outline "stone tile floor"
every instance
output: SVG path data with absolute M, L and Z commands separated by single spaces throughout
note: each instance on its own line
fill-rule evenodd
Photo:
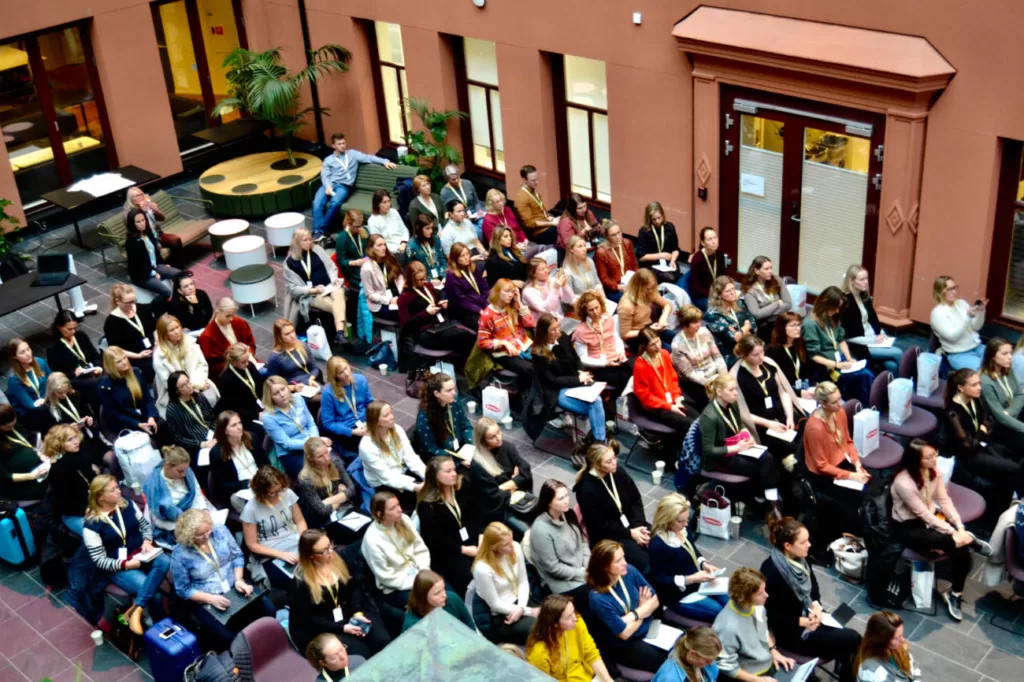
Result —
M 0 682 L 37 681 L 49 675 L 56 682 L 73 681 L 80 665 L 83 682 L 108 682 L 151 679 L 149 665 L 144 656 L 136 665 L 108 643 L 96 648 L 88 637 L 91 627 L 61 601 L 62 591 L 50 593 L 41 583 L 37 568 L 19 570 L 0 564 Z M 1017 635 L 991 625 L 990 616 L 1004 608 L 1011 587 L 1005 583 L 995 590 L 978 582 L 983 567 L 978 559 L 967 586 L 964 622 L 956 624 L 941 611 L 935 616 L 902 611 L 914 655 L 928 682 L 1018 682 L 1024 675 L 1024 609 L 1015 606 L 1006 613 L 1016 618 Z M 109 306 L 109 288 L 115 281 L 128 281 L 124 265 L 110 265 L 110 276 L 105 275 L 94 232 L 107 213 L 80 222 L 88 248 L 82 249 L 70 242 L 74 230 L 69 225 L 18 244 L 19 252 L 66 251 L 74 252 L 79 273 L 89 281 L 83 288 L 86 301 L 100 305 L 100 314 L 85 318 L 84 325 L 96 340 L 102 335 L 102 323 Z M 714 564 L 733 569 L 742 565 L 758 567 L 768 554 L 764 525 L 746 520 L 738 542 L 701 538 L 697 544 Z M 507 435 L 534 467 L 535 486 L 552 477 L 571 485 L 576 477 L 564 451 L 567 441 L 548 429 L 540 445 L 563 453 L 558 455 L 538 450 L 517 425 Z M 51 341 L 48 328 L 57 309 L 52 299 L 0 319 L 0 343 L 4 344 L 16 335 L 24 337 L 41 352 Z M 845 601 L 858 613 L 851 625 L 861 630 L 874 609 L 868 604 L 863 588 L 838 577 L 833 570 L 816 567 L 825 605 L 832 608 Z M 398 412 L 400 424 L 409 429 L 414 423 L 418 403 L 404 394 L 403 376 L 391 374 L 385 378 L 375 371 L 365 370 L 376 398 L 390 402 Z M 214 299 L 227 294 L 225 266 L 214 261 L 207 245 L 201 243 L 189 251 L 190 265 L 200 286 Z M 630 465 L 644 499 L 646 512 L 650 519 L 660 497 L 670 490 L 670 483 L 655 487 L 650 481 L 651 462 L 643 448 L 637 448 Z M 256 307 L 255 315 L 244 309 L 241 314 L 252 324 L 259 348 L 266 349 L 271 345 L 271 326 L 280 313 L 269 303 Z M 170 188 L 171 194 L 199 198 L 195 180 Z M 179 202 L 182 212 L 194 217 L 204 217 L 203 205 Z M 278 273 L 278 296 L 284 292 L 283 281 Z M 262 226 L 254 222 L 253 233 L 262 235 Z M 623 438 L 628 449 L 633 439 Z M 365 365 L 358 357 L 353 364 Z

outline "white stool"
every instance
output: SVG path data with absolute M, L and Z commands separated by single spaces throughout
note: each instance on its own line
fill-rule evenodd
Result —
M 286 212 L 270 216 L 265 220 L 266 236 L 267 243 L 273 248 L 290 246 L 294 233 L 297 228 L 304 226 L 306 216 L 297 212 Z
M 228 219 L 217 222 L 210 226 L 208 232 L 214 253 L 222 253 L 224 243 L 232 238 L 246 234 L 248 234 L 250 223 L 243 219 Z
M 244 235 L 227 240 L 223 245 L 223 250 L 226 266 L 232 271 L 245 266 L 254 264 L 261 265 L 267 263 L 266 240 L 262 237 L 255 235 Z
M 276 295 L 275 270 L 268 264 L 250 264 L 232 271 L 228 279 L 230 289 L 233 299 L 239 304 L 249 304 L 254 315 L 253 304 L 274 299 L 276 304 Z

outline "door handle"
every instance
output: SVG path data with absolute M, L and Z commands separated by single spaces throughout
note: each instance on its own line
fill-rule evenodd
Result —
M 792 214 L 790 218 L 791 221 L 798 223 L 802 222 L 802 221 L 801 217 L 795 214 Z

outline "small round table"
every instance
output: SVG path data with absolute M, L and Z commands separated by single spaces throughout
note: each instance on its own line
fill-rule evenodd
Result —
M 266 250 L 266 240 L 262 237 L 255 235 L 242 235 L 224 242 L 223 249 L 226 267 L 232 271 L 250 264 L 266 264 L 268 260 Z
M 3 127 L 2 132 L 11 134 L 27 131 L 34 127 L 34 123 L 27 121 L 18 121 Z
M 248 304 L 254 316 L 253 303 L 274 299 L 276 304 L 276 293 L 275 272 L 273 266 L 262 264 L 250 264 L 232 271 L 228 279 L 230 291 L 234 300 L 241 305 Z
M 303 227 L 305 223 L 305 217 L 302 213 L 294 212 L 285 212 L 270 216 L 265 221 L 267 243 L 273 248 L 290 246 L 294 233 L 299 227 Z
M 232 238 L 247 234 L 249 233 L 250 224 L 247 220 L 239 219 L 228 219 L 217 222 L 210 226 L 209 231 L 212 246 L 214 253 L 222 253 L 224 243 Z

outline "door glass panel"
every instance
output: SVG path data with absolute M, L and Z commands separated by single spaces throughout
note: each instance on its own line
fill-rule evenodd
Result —
M 469 105 L 469 116 L 473 146 L 474 162 L 478 167 L 493 168 L 491 156 L 490 139 L 487 114 L 487 92 L 484 87 L 473 85 L 468 85 Z
M 782 217 L 783 141 L 783 123 L 757 116 L 741 115 L 739 156 L 740 178 L 738 202 L 738 244 L 737 263 L 742 271 L 756 256 L 767 256 L 775 265 L 775 270 L 779 272 L 780 252 L 780 222 Z
M 499 172 L 505 172 L 505 160 L 502 127 L 502 122 L 499 91 L 491 89 L 490 94 L 491 112 L 494 140 L 494 145 L 496 161 L 496 165 L 495 169 Z
M 386 114 L 388 123 L 389 141 L 399 143 L 403 142 L 404 132 L 402 124 L 401 99 L 398 77 L 398 69 L 388 66 L 381 66 L 381 73 Z
M 829 286 L 838 285 L 847 267 L 862 260 L 868 184 L 868 164 L 870 156 L 870 140 L 807 127 L 804 132 L 804 155 L 802 177 L 799 270 L 798 280 L 812 292 L 818 292 Z
M 227 69 L 222 64 L 230 52 L 240 46 L 232 0 L 198 0 L 199 21 L 203 31 L 203 42 L 207 60 L 215 104 L 228 97 L 228 88 L 226 76 Z M 240 113 L 236 110 L 221 115 L 221 121 L 225 123 L 240 118 Z
M 593 118 L 594 126 L 593 135 L 595 166 L 597 185 L 596 199 L 609 203 L 611 203 L 609 142 L 608 133 L 608 115 L 594 113 Z
M 567 108 L 570 167 L 570 178 L 571 192 L 579 193 L 586 197 L 592 197 L 590 154 L 590 132 L 588 120 L 588 112 L 574 108 Z
M 1024 321 L 1024 206 L 1017 208 L 1014 218 L 1011 250 L 1007 272 L 1006 292 L 1003 307 L 1003 315 L 1019 320 Z M 1021 197 L 1024 197 L 1024 181 L 1020 187 Z
M 200 141 L 190 136 L 207 128 L 206 114 L 195 55 L 184 0 L 158 5 L 154 15 L 157 43 L 180 151 L 184 152 L 198 145 Z

